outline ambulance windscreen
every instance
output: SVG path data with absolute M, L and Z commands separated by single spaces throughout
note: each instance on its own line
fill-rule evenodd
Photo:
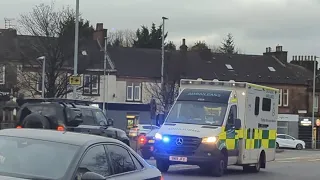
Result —
M 227 105 L 229 104 L 219 103 L 206 102 L 196 101 L 177 101 L 172 108 L 170 112 L 167 117 L 166 122 L 169 123 L 176 123 L 193 124 L 204 125 L 221 126 L 223 122 L 226 113 Z

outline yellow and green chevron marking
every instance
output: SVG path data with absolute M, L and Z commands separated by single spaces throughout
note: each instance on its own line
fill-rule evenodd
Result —
M 219 149 L 223 148 L 223 146 L 226 146 L 227 150 L 232 150 L 238 148 L 238 145 L 239 137 L 240 139 L 245 137 L 245 148 L 248 149 L 259 149 L 262 147 L 266 149 L 269 148 L 275 148 L 276 140 L 276 130 L 269 130 L 255 129 L 254 131 L 253 138 L 251 138 L 249 133 L 249 129 L 243 130 L 245 129 L 235 130 L 225 131 L 225 127 L 222 127 L 221 132 L 219 135 L 219 140 L 218 145 Z
M 233 130 L 225 131 L 225 127 L 222 127 L 221 132 L 219 135 L 219 139 L 218 146 L 220 150 L 223 147 L 221 146 L 226 146 L 227 150 L 232 150 L 238 148 L 238 144 L 239 138 L 243 138 L 243 129 L 237 130 Z
M 275 148 L 276 142 L 276 130 L 269 130 L 255 129 L 251 129 L 254 133 L 253 132 L 253 137 L 250 137 L 250 131 L 249 129 L 247 129 L 244 136 L 246 137 L 245 146 L 246 149 L 259 149 L 262 147 L 266 149 L 271 148 Z

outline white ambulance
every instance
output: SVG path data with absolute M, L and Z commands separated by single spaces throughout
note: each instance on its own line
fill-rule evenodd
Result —
M 184 79 L 180 81 L 180 92 L 163 125 L 155 136 L 155 150 L 154 154 L 156 161 L 157 168 L 163 172 L 168 171 L 170 165 L 179 164 L 197 165 L 202 169 L 210 173 L 215 176 L 222 176 L 228 165 L 237 165 L 242 166 L 245 171 L 257 172 L 266 167 L 266 163 L 275 159 L 278 108 L 278 101 L 279 95 L 277 89 L 244 82 L 209 80 L 196 79 L 198 80 Z

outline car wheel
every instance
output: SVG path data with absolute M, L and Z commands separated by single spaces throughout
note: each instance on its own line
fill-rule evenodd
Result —
M 276 149 L 279 149 L 280 148 L 279 143 L 276 142 Z
M 303 148 L 302 144 L 297 144 L 296 147 L 297 150 L 302 150 Z
M 169 170 L 169 166 L 170 166 L 169 162 L 164 160 L 156 160 L 156 166 L 160 171 L 161 172 L 167 172 Z

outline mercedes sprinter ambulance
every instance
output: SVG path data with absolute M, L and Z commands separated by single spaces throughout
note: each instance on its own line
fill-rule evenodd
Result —
M 154 154 L 157 168 L 163 172 L 168 171 L 170 165 L 179 164 L 196 165 L 215 176 L 222 176 L 228 165 L 236 165 L 243 166 L 244 171 L 250 171 L 259 172 L 261 168 L 266 168 L 266 163 L 275 159 L 278 106 L 279 93 L 277 89 L 244 82 L 209 80 L 196 79 L 198 80 L 182 79 L 180 82 L 180 92 L 176 100 L 168 114 L 164 123 L 158 132 L 155 136 L 156 141 Z

